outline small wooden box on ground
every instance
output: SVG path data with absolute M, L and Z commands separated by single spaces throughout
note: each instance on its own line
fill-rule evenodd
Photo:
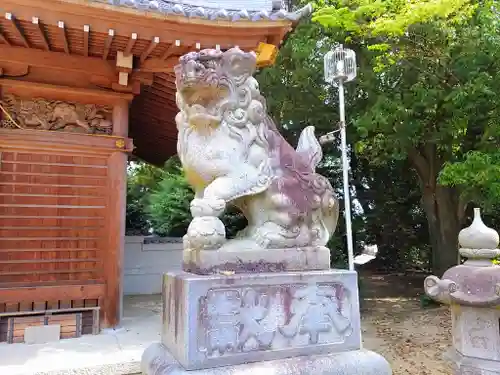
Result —
M 22 315 L 10 316 L 3 314 L 5 316 L 0 316 L 0 342 L 15 343 L 21 343 L 25 342 L 25 331 L 27 327 L 40 326 L 58 325 L 60 328 L 60 339 L 75 338 L 85 334 L 97 334 L 99 331 L 99 309 L 91 309 L 93 310 L 61 313 L 33 315 Z

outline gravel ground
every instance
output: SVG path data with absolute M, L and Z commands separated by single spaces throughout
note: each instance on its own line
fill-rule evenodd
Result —
M 366 348 L 377 352 L 385 357 L 391 364 L 395 375 L 452 375 L 451 367 L 441 358 L 451 343 L 451 322 L 449 310 L 446 306 L 422 309 L 418 295 L 423 292 L 423 279 L 425 275 L 412 276 L 394 275 L 377 276 L 362 276 L 365 298 L 362 303 L 362 324 L 364 344 Z

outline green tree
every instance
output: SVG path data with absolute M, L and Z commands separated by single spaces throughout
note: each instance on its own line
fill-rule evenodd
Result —
M 151 226 L 148 220 L 142 194 L 132 185 L 129 181 L 127 185 L 126 216 L 126 235 L 147 235 L 149 232 Z
M 181 164 L 177 156 L 168 159 L 162 172 L 161 179 L 150 194 L 147 209 L 155 234 L 162 236 L 181 237 L 185 234 L 192 218 L 189 207 L 194 194 L 187 181 L 183 173 Z M 232 238 L 237 232 L 245 227 L 247 223 L 246 220 L 240 211 L 234 207 L 229 207 L 220 218 L 226 226 L 226 234 L 228 238 Z
M 456 186 L 460 188 L 465 199 L 472 201 L 480 205 L 489 213 L 499 212 L 500 206 L 500 153 L 497 149 L 490 152 L 474 151 L 469 152 L 463 161 L 446 164 L 440 175 L 439 181 L 445 185 L 452 186 Z
M 428 258 L 428 237 L 425 216 L 420 206 L 420 193 L 415 175 L 409 170 L 408 163 L 403 160 L 394 160 L 376 165 L 369 163 L 369 159 L 355 153 L 353 148 L 348 149 L 351 162 L 351 193 L 355 200 L 353 211 L 353 232 L 358 251 L 363 244 L 378 244 L 380 263 L 387 268 L 405 268 L 409 264 L 419 263 L 423 261 L 408 256 L 416 253 L 416 258 Z M 318 24 L 306 21 L 300 24 L 282 47 L 275 65 L 260 72 L 257 77 L 271 113 L 284 135 L 294 146 L 302 129 L 309 125 L 315 126 L 317 135 L 321 135 L 337 127 L 337 91 L 325 85 L 323 78 L 323 55 L 336 45 L 337 38 Z M 340 200 L 340 208 L 344 208 L 338 136 L 335 143 L 323 146 L 324 159 L 317 171 L 328 178 L 336 189 Z M 344 219 L 341 215 L 336 232 L 329 244 L 332 251 L 332 266 L 346 266 L 347 256 Z M 347 87 L 348 130 L 348 144 L 353 144 L 359 140 L 359 136 L 351 121 L 358 111 L 364 110 L 364 103 L 356 100 L 357 92 L 355 83 L 350 83 Z
M 189 208 L 190 201 L 193 199 L 194 195 L 182 173 L 182 169 L 178 157 L 172 157 L 167 162 L 162 172 L 162 178 L 151 193 L 149 197 L 148 213 L 152 223 L 155 234 L 161 236 L 182 237 L 185 233 L 191 219 Z
M 163 175 L 163 171 L 159 168 L 136 160 L 132 160 L 128 162 L 127 175 L 127 195 L 126 218 L 126 231 L 127 235 L 146 235 L 150 233 L 151 225 L 147 212 L 148 200 L 151 190 L 156 188 Z
M 500 46 L 498 17 L 491 1 L 442 0 L 438 1 L 410 1 L 347 0 L 318 4 L 313 19 L 328 29 L 329 38 L 347 44 L 358 53 L 360 70 L 354 93 L 349 97 L 355 110 L 353 123 L 361 139 L 356 142 L 356 151 L 360 156 L 370 159 L 373 164 L 382 164 L 392 160 L 407 160 L 416 173 L 422 196 L 422 207 L 426 215 L 433 254 L 432 264 L 435 272 L 440 273 L 457 262 L 457 233 L 464 222 L 467 205 L 470 201 L 470 195 L 464 193 L 463 184 L 451 183 L 444 185 L 439 183 L 439 175 L 446 166 L 466 161 L 471 151 L 485 151 L 498 145 L 500 107 L 496 106 L 496 97 L 500 91 L 500 83 L 496 77 L 500 69 Z

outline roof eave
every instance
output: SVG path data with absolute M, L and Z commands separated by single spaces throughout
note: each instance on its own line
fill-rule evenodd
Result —
M 162 2 L 151 0 L 147 2 L 132 0 L 118 4 L 113 0 L 60 0 L 61 2 L 93 8 L 109 10 L 126 14 L 131 14 L 149 19 L 166 20 L 173 20 L 185 23 L 204 24 L 211 24 L 215 23 L 219 26 L 246 27 L 277 27 L 295 24 L 302 18 L 308 15 L 312 12 L 312 6 L 309 4 L 297 10 L 290 12 L 284 9 L 270 12 L 265 10 L 260 11 L 234 10 L 218 9 L 205 7 L 195 7 L 173 2 Z M 171 5 L 168 6 L 164 5 L 167 3 Z

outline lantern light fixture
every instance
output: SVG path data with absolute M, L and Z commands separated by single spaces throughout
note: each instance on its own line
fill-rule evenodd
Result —
M 354 80 L 357 74 L 355 52 L 349 49 L 344 49 L 342 44 L 324 55 L 324 78 L 326 82 L 338 88 L 340 124 L 340 129 L 328 133 L 319 139 L 325 142 L 331 142 L 334 138 L 334 133 L 340 130 L 341 140 L 341 149 L 343 172 L 343 187 L 344 193 L 345 215 L 347 244 L 349 267 L 350 270 L 354 270 L 354 255 L 352 229 L 351 209 L 349 179 L 349 161 L 347 155 L 347 144 L 346 135 L 345 112 L 344 83 Z

